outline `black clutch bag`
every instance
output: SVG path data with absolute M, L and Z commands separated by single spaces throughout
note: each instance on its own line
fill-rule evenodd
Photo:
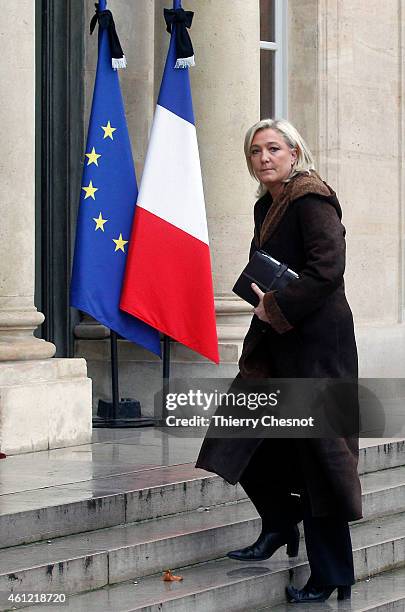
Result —
M 255 283 L 264 293 L 270 290 L 278 290 L 283 288 L 289 283 L 299 278 L 298 274 L 292 270 L 285 264 L 281 263 L 262 250 L 255 252 L 233 287 L 233 292 L 256 308 L 260 300 L 251 288 L 251 283 Z

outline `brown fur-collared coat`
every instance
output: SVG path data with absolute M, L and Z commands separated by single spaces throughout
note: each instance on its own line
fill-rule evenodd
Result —
M 301 278 L 279 291 L 265 293 L 264 304 L 270 324 L 264 323 L 254 316 L 245 339 L 239 364 L 240 370 L 239 377 L 256 379 L 269 377 L 292 378 L 345 378 L 356 379 L 358 374 L 357 354 L 352 314 L 345 296 L 343 276 L 345 265 L 345 229 L 341 222 L 342 212 L 335 193 L 315 172 L 299 174 L 286 184 L 282 193 L 274 202 L 268 192 L 256 202 L 254 211 L 255 233 L 250 252 L 250 258 L 257 249 L 262 249 L 297 272 Z M 294 439 L 294 448 L 297 455 L 291 462 L 299 465 L 304 475 L 314 517 L 334 514 L 350 521 L 362 518 L 361 489 L 357 471 L 358 455 L 358 438 L 304 439 Z M 257 439 L 218 439 L 206 437 L 202 445 L 196 466 L 217 473 L 233 485 L 237 482 L 261 441 Z M 262 466 L 270 473 L 273 466 Z

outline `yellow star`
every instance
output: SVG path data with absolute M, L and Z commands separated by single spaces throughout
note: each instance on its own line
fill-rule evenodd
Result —
M 104 224 L 109 220 L 104 220 L 102 217 L 102 213 L 100 212 L 98 218 L 93 218 L 93 219 L 96 223 L 95 231 L 98 231 L 96 230 L 101 229 L 104 233 Z
M 122 234 L 120 233 L 119 239 L 113 239 L 116 245 L 115 252 L 118 250 L 122 250 L 125 254 L 124 245 L 128 243 L 129 242 L 122 239 Z
M 82 187 L 82 191 L 83 189 L 86 193 L 84 199 L 86 199 L 90 197 L 94 200 L 95 200 L 95 196 L 94 195 L 98 188 L 93 187 L 92 181 L 90 179 L 89 185 L 86 187 Z
M 97 166 L 98 166 L 98 158 L 101 157 L 101 154 L 97 154 L 94 147 L 93 147 L 91 152 L 90 153 L 86 153 L 85 156 L 88 157 L 88 162 L 87 164 L 88 166 L 93 163 Z
M 107 126 L 101 126 L 104 131 L 104 139 L 108 137 L 112 139 L 113 141 L 113 132 L 116 131 L 117 128 L 112 127 L 110 123 L 110 121 L 108 121 Z

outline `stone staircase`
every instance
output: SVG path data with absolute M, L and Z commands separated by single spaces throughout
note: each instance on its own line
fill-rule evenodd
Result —
M 232 487 L 216 476 L 193 468 L 192 463 L 168 467 L 158 467 L 128 474 L 0 496 L 0 610 L 14 609 L 22 604 L 7 602 L 7 594 L 12 591 L 20 593 L 69 593 L 67 605 L 29 605 L 26 610 L 55 610 L 128 612 L 132 611 L 219 612 L 265 610 L 285 612 L 297 606 L 285 604 L 285 588 L 293 574 L 294 584 L 303 585 L 309 573 L 303 541 L 298 559 L 289 560 L 281 548 L 270 560 L 251 564 L 243 564 L 224 558 L 226 551 L 252 542 L 260 529 L 259 518 L 240 486 Z M 405 610 L 405 441 L 393 440 L 387 443 L 371 442 L 360 450 L 360 468 L 363 492 L 364 518 L 351 526 L 357 582 L 354 588 L 351 603 L 337 603 L 335 594 L 328 602 L 311 607 L 317 611 L 334 610 L 355 612 Z M 184 577 L 182 582 L 162 582 L 160 573 L 168 567 Z

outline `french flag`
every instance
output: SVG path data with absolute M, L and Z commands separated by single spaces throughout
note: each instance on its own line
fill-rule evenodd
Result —
M 120 308 L 214 362 L 219 363 L 218 346 L 208 233 L 200 164 L 188 68 L 175 68 L 177 59 L 175 30 L 177 26 L 175 21 L 171 29 L 171 39 L 149 143 L 130 240 Z M 175 0 L 173 13 L 184 14 L 179 1 Z

